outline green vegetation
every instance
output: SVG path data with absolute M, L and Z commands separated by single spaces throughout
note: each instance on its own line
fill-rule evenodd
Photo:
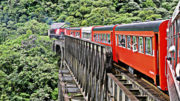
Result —
M 167 19 L 171 16 L 174 9 L 177 4 L 178 0 L 1 0 L 0 3 L 0 101 L 8 100 L 23 101 L 36 100 L 34 101 L 49 100 L 57 100 L 57 96 L 58 90 L 57 88 L 58 74 L 57 60 L 58 58 L 55 54 L 51 52 L 51 43 L 50 39 L 46 36 L 48 31 L 49 25 L 55 22 L 68 22 L 72 27 L 100 25 L 106 25 L 126 23 L 130 23 L 136 21 L 141 21 L 163 19 Z
M 58 58 L 51 50 L 50 44 L 52 44 L 53 43 L 49 40 L 48 36 L 42 36 L 31 34 L 26 34 L 22 35 L 16 39 L 12 40 L 7 40 L 4 44 L 0 45 L 0 77 L 0 101 L 14 100 L 19 101 L 31 101 L 29 100 L 37 101 L 48 100 L 52 99 L 56 100 L 58 91 L 57 90 L 58 73 L 57 58 Z

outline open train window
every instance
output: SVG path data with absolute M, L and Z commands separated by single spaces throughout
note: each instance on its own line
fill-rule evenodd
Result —
M 116 43 L 116 47 L 118 43 L 118 37 L 117 33 L 115 37 L 116 39 L 115 38 Z
M 132 45 L 133 51 L 137 51 L 137 41 L 136 36 L 133 36 L 132 39 Z
M 131 36 L 127 36 L 127 48 L 130 49 L 131 49 Z
M 110 34 L 108 34 L 108 41 L 109 45 L 111 42 L 110 38 Z
M 140 53 L 144 53 L 143 41 L 143 37 L 139 37 L 138 40 L 138 50 Z
M 79 32 L 75 32 L 76 37 L 77 37 L 81 36 L 79 34 Z
M 145 44 L 146 54 L 151 55 L 152 55 L 152 38 L 150 37 L 146 37 L 145 40 Z
M 122 39 L 121 35 L 118 35 L 118 39 L 119 39 L 118 45 L 121 46 L 121 37 Z
M 126 37 L 127 36 L 123 35 L 120 43 L 121 43 L 121 46 L 125 48 L 126 46 Z
M 107 42 L 106 41 L 105 38 L 105 34 L 103 34 L 103 43 Z
M 71 32 L 72 37 L 73 36 L 73 32 Z

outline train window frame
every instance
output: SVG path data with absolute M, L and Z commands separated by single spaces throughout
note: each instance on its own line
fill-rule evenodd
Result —
M 118 46 L 122 47 L 121 46 L 121 42 L 120 42 L 122 38 L 122 37 L 119 33 L 118 38 Z
M 152 37 L 145 37 L 145 52 L 147 55 L 151 55 L 152 57 L 153 53 L 152 40 Z M 148 50 L 147 48 L 148 46 L 147 45 L 147 40 L 150 39 L 150 51 L 148 53 L 147 49 Z
M 131 36 L 128 35 L 127 38 L 127 49 L 131 50 Z M 129 39 L 130 39 L 130 40 L 129 41 Z
M 136 36 L 132 36 L 132 49 L 134 53 L 135 51 L 137 51 L 137 37 Z M 134 41 L 136 41 L 134 42 Z M 135 39 L 135 40 L 134 40 Z
M 138 52 L 140 53 L 144 53 L 144 40 L 143 39 L 145 39 L 141 36 L 139 37 L 138 38 Z M 140 43 L 140 38 L 142 38 L 142 45 L 140 47 L 140 45 L 141 41 Z M 142 46 L 142 51 L 140 51 L 140 48 Z

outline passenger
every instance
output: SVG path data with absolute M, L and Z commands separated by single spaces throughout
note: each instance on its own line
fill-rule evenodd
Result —
M 136 47 L 137 43 L 132 41 L 133 44 L 129 43 L 130 45 L 131 48 L 132 46 L 133 52 L 137 52 L 137 48 Z
M 125 39 L 121 39 L 121 41 L 120 42 L 123 47 L 125 47 Z
M 140 52 L 143 52 L 143 47 L 144 46 L 140 45 Z

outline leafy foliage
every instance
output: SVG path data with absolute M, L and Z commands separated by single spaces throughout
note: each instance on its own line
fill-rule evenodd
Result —
M 51 49 L 50 44 L 53 43 L 49 40 L 48 36 L 41 36 L 32 34 L 28 32 L 28 34 L 25 34 L 20 36 L 16 39 L 12 40 L 7 40 L 4 44 L 0 45 L 0 55 L 0 88 L 0 100 L 26 100 L 24 101 L 37 100 L 41 101 L 44 100 L 57 99 L 57 89 L 58 73 L 57 58 L 55 54 L 51 52 Z

